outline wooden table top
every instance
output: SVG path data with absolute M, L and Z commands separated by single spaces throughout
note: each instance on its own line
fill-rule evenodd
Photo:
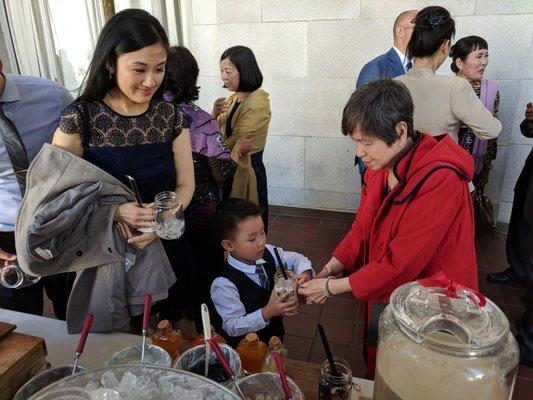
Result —
M 17 331 L 45 338 L 48 351 L 47 361 L 53 366 L 66 365 L 72 362 L 73 356 L 79 336 L 66 334 L 65 322 L 58 320 L 0 309 L 0 320 L 18 325 Z M 103 365 L 106 357 L 116 351 L 125 347 L 139 343 L 140 337 L 124 333 L 114 332 L 116 333 L 90 334 L 81 361 L 83 365 L 89 368 L 96 368 Z M 318 399 L 318 387 L 320 379 L 320 364 L 311 363 L 288 359 L 286 367 L 287 375 L 292 378 L 304 393 L 306 400 Z M 373 382 L 356 378 L 355 381 L 363 388 L 362 393 L 365 397 L 358 397 L 356 391 L 352 391 L 352 400 L 366 400 L 371 399 Z M 180 350 L 188 349 L 188 342 L 184 340 Z

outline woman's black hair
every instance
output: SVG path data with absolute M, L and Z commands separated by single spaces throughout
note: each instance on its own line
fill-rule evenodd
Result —
M 166 67 L 166 75 L 165 92 L 170 92 L 172 97 L 170 101 L 177 103 L 189 103 L 199 98 L 199 91 L 200 87 L 196 86 L 199 70 L 197 62 L 193 55 L 186 47 L 180 46 L 171 46 L 168 51 Z M 164 99 L 169 100 L 167 97 Z
M 263 81 L 263 77 L 256 60 L 254 54 L 250 48 L 243 46 L 234 46 L 224 51 L 220 59 L 221 60 L 229 59 L 236 67 L 240 75 L 238 91 L 243 92 L 251 92 L 260 88 Z
M 437 6 L 426 7 L 419 11 L 414 20 L 415 24 L 411 38 L 408 44 L 407 51 L 409 58 L 416 57 L 432 56 L 446 40 L 451 40 L 455 34 L 455 23 L 449 12 L 444 7 Z
M 390 146 L 398 139 L 396 132 L 396 125 L 400 122 L 405 122 L 410 137 L 414 131 L 413 124 L 414 107 L 412 98 L 406 86 L 400 81 L 388 79 L 378 79 L 369 82 L 359 88 L 352 94 L 343 111 L 342 122 L 342 133 L 346 136 L 351 136 L 356 128 L 360 130 L 363 135 L 374 137 L 385 142 Z
M 488 49 L 488 44 L 486 40 L 478 36 L 469 36 L 460 39 L 452 46 L 450 52 L 450 56 L 452 60 L 450 67 L 453 72 L 457 74 L 459 72 L 459 68 L 457 67 L 456 62 L 457 58 L 459 58 L 464 62 L 467 58 L 470 53 L 477 50 L 484 49 Z
M 99 36 L 88 71 L 84 79 L 78 100 L 91 101 L 102 100 L 108 92 L 116 86 L 116 80 L 114 75 L 110 75 L 107 65 L 116 66 L 117 57 L 122 54 L 133 52 L 154 44 L 160 43 L 167 49 L 169 45 L 167 34 L 157 19 L 144 10 L 138 9 L 126 9 L 114 15 L 104 26 Z M 154 98 L 161 98 L 164 89 L 162 84 L 155 93 Z

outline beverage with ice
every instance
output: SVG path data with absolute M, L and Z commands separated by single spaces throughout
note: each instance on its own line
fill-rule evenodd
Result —
M 287 279 L 285 279 L 280 269 L 278 269 L 275 275 L 274 282 L 274 290 L 276 295 L 282 297 L 288 293 L 288 298 L 287 296 L 286 302 L 298 301 L 298 281 L 295 275 L 291 271 L 286 271 Z
M 155 209 L 156 231 L 158 236 L 163 239 L 170 240 L 178 239 L 183 233 L 185 229 L 185 223 L 182 204 L 175 193 L 170 191 L 167 191 L 156 194 L 154 207 Z

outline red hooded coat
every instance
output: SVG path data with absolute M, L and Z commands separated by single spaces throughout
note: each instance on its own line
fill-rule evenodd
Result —
M 365 171 L 360 205 L 351 229 L 332 254 L 351 273 L 349 280 L 355 298 L 369 301 L 367 327 L 375 322 L 371 312 L 372 304 L 377 301 L 387 303 L 393 290 L 405 283 L 430 276 L 442 270 L 449 279 L 478 291 L 476 254 L 474 243 L 474 221 L 472 200 L 468 184 L 473 176 L 473 160 L 470 154 L 453 141 L 448 135 L 436 137 L 418 133 L 414 136 L 414 145 L 393 165 L 393 171 L 399 183 L 387 194 L 388 169 Z M 369 374 L 373 376 L 373 365 L 369 348 Z M 369 341 L 368 346 L 375 346 L 375 340 Z

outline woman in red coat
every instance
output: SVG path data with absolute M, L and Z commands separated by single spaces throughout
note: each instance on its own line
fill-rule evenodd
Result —
M 402 284 L 435 274 L 440 271 L 456 282 L 473 289 L 478 290 L 476 256 L 474 242 L 473 206 L 468 186 L 473 174 L 473 158 L 447 135 L 433 137 L 413 130 L 413 103 L 407 88 L 400 82 L 389 80 L 378 80 L 367 84 L 354 92 L 343 111 L 342 131 L 355 141 L 357 154 L 368 167 L 364 175 L 360 206 L 351 229 L 334 251 L 331 259 L 314 279 L 300 286 L 300 293 L 314 303 L 324 303 L 327 297 L 350 291 L 359 300 L 368 301 L 365 345 L 369 377 L 373 377 L 377 342 L 377 323 L 392 291 Z M 334 279 L 344 268 L 351 273 L 348 278 Z

